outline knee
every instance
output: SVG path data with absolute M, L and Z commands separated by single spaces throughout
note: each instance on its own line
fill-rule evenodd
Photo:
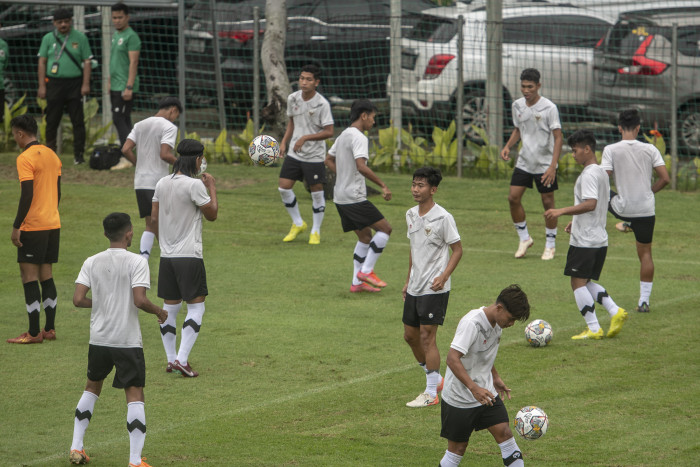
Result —
M 407 344 L 412 347 L 413 347 L 419 344 L 419 340 L 415 334 L 410 332 L 405 331 L 404 334 L 404 339 Z
M 520 206 L 521 202 L 521 196 L 516 195 L 512 194 L 508 194 L 508 201 L 511 207 L 513 207 Z
M 385 234 L 390 236 L 392 232 L 392 228 L 390 224 L 387 224 L 386 228 L 383 231 Z

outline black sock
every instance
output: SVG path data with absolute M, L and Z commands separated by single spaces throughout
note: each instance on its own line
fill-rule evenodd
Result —
M 46 317 L 45 331 L 49 331 L 55 328 L 55 320 L 57 300 L 57 293 L 53 278 L 50 278 L 45 281 L 41 281 L 42 300 Z
M 25 302 L 29 320 L 29 332 L 31 336 L 36 337 L 40 331 L 40 313 L 41 307 L 40 303 L 41 297 L 38 280 L 22 284 L 24 288 Z

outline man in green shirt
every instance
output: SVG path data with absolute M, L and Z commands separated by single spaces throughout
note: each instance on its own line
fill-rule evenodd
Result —
M 129 13 L 127 5 L 120 2 L 111 7 L 112 21 L 116 31 L 111 42 L 110 69 L 110 95 L 113 119 L 122 147 L 125 143 L 132 128 L 130 116 L 134 100 L 134 94 L 138 92 L 139 82 L 137 70 L 141 46 L 141 40 L 134 30 L 129 26 Z
M 56 152 L 57 130 L 65 108 L 69 115 L 73 126 L 74 146 L 74 164 L 84 163 L 85 140 L 85 128 L 82 98 L 90 93 L 90 80 L 92 55 L 86 35 L 72 28 L 72 10 L 61 8 L 54 11 L 53 22 L 56 29 L 43 37 L 38 55 L 38 97 L 47 99 L 46 118 L 46 145 Z

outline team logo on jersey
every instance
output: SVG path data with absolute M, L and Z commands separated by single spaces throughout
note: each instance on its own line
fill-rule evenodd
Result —
M 79 46 L 78 42 L 72 42 L 71 45 L 73 49 L 77 50 L 79 47 Z
M 5 57 L 5 52 L 4 50 L 0 50 L 0 57 L 4 57 L 3 58 Z
M 431 228 L 425 228 L 425 230 L 426 236 L 430 235 L 430 234 L 432 230 Z
M 536 120 L 539 121 L 542 117 L 542 115 L 538 113 L 534 115 Z
M 119 38 L 118 43 L 118 45 L 122 45 L 123 43 L 123 38 Z

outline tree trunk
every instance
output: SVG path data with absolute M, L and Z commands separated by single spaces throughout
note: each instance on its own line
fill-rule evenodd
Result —
M 261 55 L 262 66 L 265 78 L 268 99 L 267 104 L 262 110 L 261 116 L 265 124 L 265 133 L 281 141 L 285 131 L 288 119 L 286 112 L 287 97 L 291 92 L 284 56 L 286 36 L 287 16 L 286 0 L 266 0 L 265 15 L 266 23 Z

